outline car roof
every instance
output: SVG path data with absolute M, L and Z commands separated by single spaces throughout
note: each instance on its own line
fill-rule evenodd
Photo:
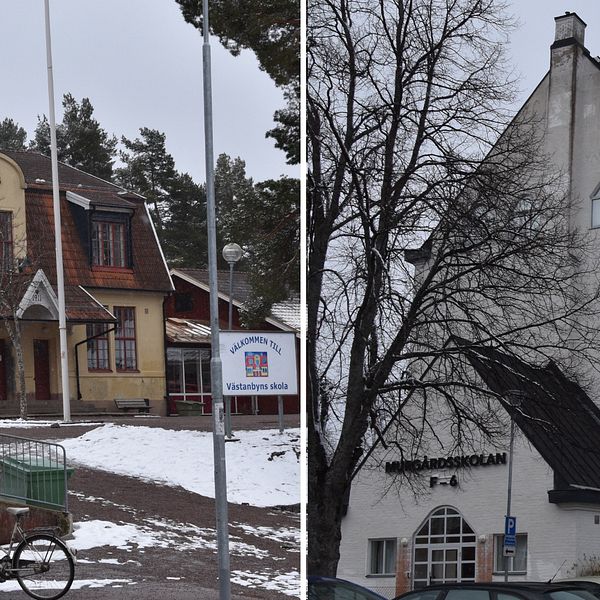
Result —
M 583 581 L 565 582 L 495 582 L 461 582 L 434 584 L 413 591 L 399 596 L 396 598 L 403 598 L 410 593 L 416 593 L 429 590 L 443 590 L 473 588 L 474 589 L 484 589 L 520 591 L 524 592 L 531 591 L 542 593 L 549 591 L 580 589 L 590 589 L 595 588 L 597 584 Z
M 347 580 L 334 577 L 326 576 L 321 576 L 309 575 L 307 579 L 309 583 L 334 583 L 339 582 L 353 586 L 354 586 L 358 589 L 362 589 L 374 596 L 386 600 L 386 598 L 378 593 L 363 586 L 354 582 Z

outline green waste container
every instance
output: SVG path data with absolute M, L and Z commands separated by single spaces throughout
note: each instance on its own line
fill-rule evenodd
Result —
M 179 400 L 175 402 L 178 414 L 182 416 L 199 416 L 203 414 L 202 408 L 205 403 L 192 401 Z
M 2 479 L 1 494 L 21 498 L 29 505 L 44 507 L 63 507 L 65 500 L 65 486 L 64 469 L 59 463 L 36 457 L 32 457 L 26 460 L 20 460 L 9 457 L 0 459 L 2 471 Z M 72 476 L 74 469 L 66 468 L 67 480 Z

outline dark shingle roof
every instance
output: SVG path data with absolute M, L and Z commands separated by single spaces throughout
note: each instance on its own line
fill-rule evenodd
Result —
M 250 299 L 251 289 L 246 273 L 242 271 L 234 270 L 232 292 L 233 301 L 243 305 Z M 199 283 L 204 284 L 208 289 L 209 281 L 209 272 L 205 269 L 177 268 L 178 271 L 194 279 Z M 229 297 L 229 271 L 217 271 L 217 285 L 219 293 Z
M 300 331 L 300 298 L 296 295 L 284 301 L 274 304 L 271 308 L 271 314 L 272 318 L 292 328 L 297 331 Z M 232 290 L 232 297 L 234 304 L 243 307 L 251 297 L 252 290 L 246 273 L 242 271 L 234 271 Z M 209 284 L 209 275 L 208 270 L 204 269 L 178 268 L 173 270 L 175 274 L 179 273 L 183 274 L 208 288 Z M 228 300 L 229 296 L 229 279 L 230 275 L 229 271 L 217 271 L 217 285 L 219 294 Z
M 578 384 L 566 378 L 557 365 L 551 362 L 545 367 L 535 367 L 527 364 L 519 359 L 492 348 L 472 345 L 463 340 L 458 340 L 470 362 L 489 388 L 500 396 L 500 402 L 513 417 L 517 425 L 555 473 L 555 487 L 600 490 L 600 410 Z M 506 401 L 508 392 L 516 389 L 523 393 L 521 407 L 515 408 Z

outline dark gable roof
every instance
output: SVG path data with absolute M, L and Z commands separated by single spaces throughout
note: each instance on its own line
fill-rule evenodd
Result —
M 270 317 L 298 332 L 300 331 L 300 299 L 298 295 L 292 295 L 289 299 L 275 304 L 271 307 Z M 232 296 L 233 302 L 242 306 L 246 304 L 251 297 L 251 288 L 246 272 L 234 270 L 232 290 Z M 209 273 L 207 269 L 176 268 L 172 270 L 175 276 L 179 274 L 184 275 L 205 286 L 208 291 L 209 285 Z M 230 275 L 229 271 L 217 271 L 217 286 L 219 294 L 229 299 L 229 281 Z
M 143 198 L 138 195 L 128 191 L 121 187 L 63 163 L 58 162 L 58 175 L 60 190 L 73 192 L 90 200 L 93 206 L 101 204 L 111 207 L 131 208 L 131 203 L 127 200 Z M 0 153 L 6 155 L 17 163 L 22 170 L 28 189 L 52 189 L 52 171 L 50 158 L 38 152 L 32 151 L 12 151 L 0 149 Z
M 577 384 L 565 377 L 557 365 L 551 362 L 545 367 L 533 367 L 514 357 L 492 348 L 472 345 L 465 340 L 455 339 L 477 372 L 491 390 L 499 395 L 500 401 L 517 425 L 555 473 L 555 489 L 549 492 L 550 502 L 600 502 L 600 410 Z M 506 401 L 507 393 L 512 390 L 519 390 L 524 393 L 520 408 L 515 408 Z
M 232 300 L 243 305 L 249 300 L 251 293 L 251 288 L 246 273 L 235 269 L 233 275 Z M 177 268 L 176 270 L 205 285 L 208 290 L 209 282 L 209 272 L 205 269 Z M 217 287 L 219 293 L 229 297 L 229 279 L 230 275 L 229 271 L 217 271 Z

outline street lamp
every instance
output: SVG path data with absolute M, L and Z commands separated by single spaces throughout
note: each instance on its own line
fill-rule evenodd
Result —
M 233 273 L 234 265 L 242 258 L 243 252 L 241 247 L 235 243 L 229 243 L 222 249 L 222 255 L 224 259 L 229 265 L 230 269 L 229 274 L 229 302 L 228 325 L 229 332 L 232 330 L 233 300 Z M 225 399 L 225 430 L 226 436 L 230 438 L 232 437 L 231 417 L 231 397 L 227 396 Z

